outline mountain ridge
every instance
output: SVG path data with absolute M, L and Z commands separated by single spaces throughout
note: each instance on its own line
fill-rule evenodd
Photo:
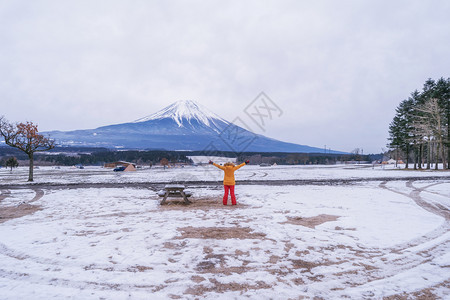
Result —
M 180 100 L 154 113 L 131 122 L 102 126 L 95 129 L 68 131 L 51 131 L 47 133 L 63 146 L 94 146 L 119 149 L 152 149 L 206 151 L 230 151 L 241 153 L 246 151 L 261 152 L 288 152 L 321 153 L 325 149 L 285 142 L 254 133 L 227 121 L 204 107 L 191 100 Z M 327 150 L 327 153 L 345 153 L 339 151 Z

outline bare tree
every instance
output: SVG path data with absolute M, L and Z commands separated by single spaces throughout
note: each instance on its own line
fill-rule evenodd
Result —
M 358 165 L 361 159 L 361 155 L 360 157 L 361 151 L 361 149 L 359 148 L 356 148 L 350 152 L 355 156 L 355 159 L 358 163 Z
M 437 150 L 436 151 L 436 160 L 441 155 L 444 170 L 447 168 L 446 161 L 446 157 L 444 139 L 445 135 L 444 112 L 439 105 L 438 100 L 439 99 L 431 98 L 425 102 L 416 109 L 420 114 L 416 116 L 415 120 L 414 125 L 416 132 L 422 139 L 426 138 L 429 142 L 436 141 Z
M 414 144 L 418 144 L 421 149 L 424 144 L 428 145 L 427 150 L 427 169 L 431 168 L 430 167 L 431 154 L 430 152 L 433 141 L 432 137 L 433 137 L 432 125 L 429 118 L 423 114 L 418 114 L 413 116 L 412 128 L 411 132 L 412 132 L 411 138 L 409 138 L 409 142 Z
M 4 117 L 0 117 L 0 133 L 4 138 L 7 145 L 17 148 L 27 154 L 30 162 L 29 169 L 29 176 L 28 181 L 33 181 L 34 153 L 36 152 L 49 150 L 55 148 L 55 141 L 38 133 L 38 126 L 30 122 L 13 124 L 7 121 Z

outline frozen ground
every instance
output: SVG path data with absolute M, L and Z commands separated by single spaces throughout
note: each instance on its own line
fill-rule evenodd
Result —
M 209 181 L 219 181 L 223 179 L 222 171 L 210 165 L 195 167 L 191 166 L 171 168 L 164 170 L 161 166 L 157 167 L 140 169 L 136 172 L 114 172 L 110 169 L 99 167 L 87 167 L 83 170 L 72 167 L 62 167 L 58 169 L 51 167 L 42 167 L 34 170 L 35 178 L 34 183 L 63 184 L 102 183 L 161 183 L 175 181 L 192 181 L 196 182 Z M 392 165 L 383 166 L 361 165 L 302 166 L 281 166 L 263 167 L 248 165 L 236 172 L 236 180 L 243 182 L 273 181 L 314 180 L 322 180 L 326 182 L 331 180 L 384 179 L 443 177 L 447 179 L 450 175 L 450 171 L 431 171 L 427 170 L 417 171 L 397 169 Z M 11 184 L 28 184 L 28 167 L 20 167 L 11 171 L 4 169 L 0 169 L 0 185 Z
M 89 168 L 84 170 L 43 168 L 36 170 L 36 184 L 26 184 L 26 168 L 12 172 L 0 168 L 0 254 L 0 299 L 193 299 L 197 298 L 218 299 L 248 298 L 253 299 L 345 298 L 360 299 L 394 299 L 411 298 L 444 299 L 450 297 L 450 173 L 389 170 L 368 166 L 296 167 L 276 167 L 264 168 L 247 166 L 236 172 L 238 206 L 223 206 L 221 202 L 222 188 L 219 183 L 210 182 L 221 178 L 216 170 L 203 167 L 165 170 L 157 169 L 118 174 L 99 168 Z M 168 205 L 160 206 L 157 191 L 162 182 L 189 180 L 193 204 L 185 206 L 172 199 Z M 282 180 L 300 179 L 305 180 L 302 184 L 283 184 Z M 344 183 L 336 183 L 335 179 L 357 179 Z

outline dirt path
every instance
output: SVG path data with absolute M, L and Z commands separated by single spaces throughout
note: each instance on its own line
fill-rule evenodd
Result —
M 36 195 L 30 200 L 25 200 L 19 201 L 19 203 L 15 205 L 11 206 L 6 206 L 0 207 L 0 223 L 3 223 L 9 220 L 22 217 L 31 214 L 35 213 L 37 211 L 41 210 L 41 206 L 30 204 L 41 199 L 45 194 L 43 190 L 39 188 L 32 188 Z M 0 196 L 0 202 L 11 196 L 11 190 L 2 190 Z

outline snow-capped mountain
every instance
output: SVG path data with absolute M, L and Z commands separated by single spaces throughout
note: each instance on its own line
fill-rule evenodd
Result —
M 169 106 L 153 114 L 134 121 L 134 123 L 145 122 L 153 120 L 170 119 L 174 120 L 178 125 L 180 127 L 193 126 L 192 122 L 209 127 L 218 133 L 220 133 L 220 127 L 224 124 L 228 125 L 230 123 L 223 119 L 206 108 L 190 100 L 182 100 L 176 102 Z
M 60 145 L 69 146 L 92 146 L 112 148 L 137 149 L 193 150 L 204 150 L 208 152 L 218 151 L 249 152 L 286 152 L 321 153 L 324 149 L 284 142 L 253 133 L 226 120 L 191 100 L 182 100 L 174 103 L 155 113 L 132 122 L 100 127 L 95 129 L 70 131 L 65 132 L 59 131 L 48 132 Z

